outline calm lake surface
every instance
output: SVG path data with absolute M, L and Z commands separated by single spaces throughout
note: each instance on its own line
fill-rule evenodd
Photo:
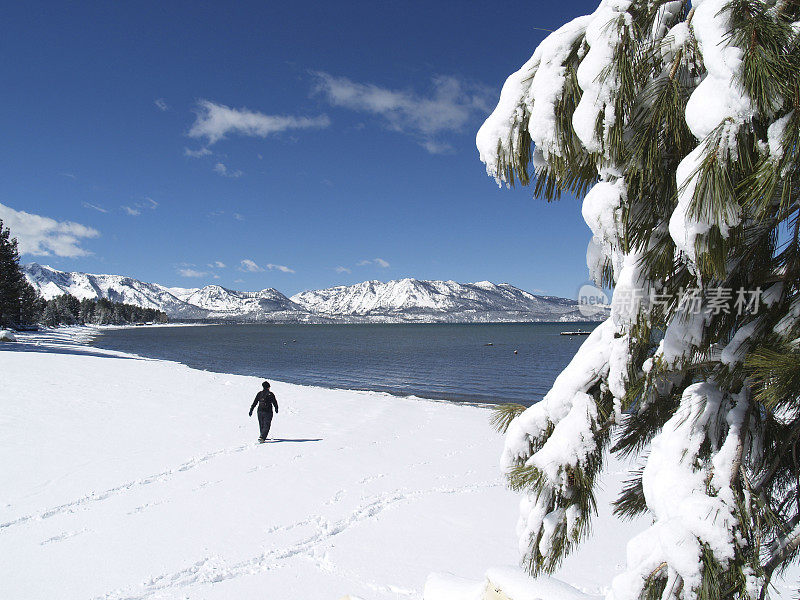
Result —
M 498 403 L 511 402 L 530 404 L 540 400 L 583 342 L 586 336 L 561 336 L 560 332 L 581 328 L 591 331 L 595 324 L 534 323 L 530 324 L 423 324 L 293 325 L 258 324 L 181 327 L 136 328 L 105 331 L 92 342 L 94 346 L 179 362 L 198 369 L 255 376 L 293 383 L 338 388 L 368 390 L 462 402 Z

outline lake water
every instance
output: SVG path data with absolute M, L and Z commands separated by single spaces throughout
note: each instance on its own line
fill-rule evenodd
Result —
M 146 327 L 105 331 L 92 342 L 94 346 L 179 362 L 198 369 L 255 376 L 293 383 L 338 388 L 380 391 L 401 395 L 465 402 L 494 403 L 513 402 L 529 404 L 539 401 L 578 349 L 585 336 L 561 336 L 559 332 L 576 329 L 576 324 L 412 324 L 302 325 L 252 324 L 191 327 Z M 580 324 L 585 330 L 592 329 L 594 325 Z

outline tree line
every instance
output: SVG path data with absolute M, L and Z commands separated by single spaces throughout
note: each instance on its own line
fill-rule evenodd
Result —
M 47 300 L 41 297 L 37 291 L 26 279 L 20 266 L 17 240 L 11 237 L 10 232 L 0 219 L 0 327 L 21 328 L 41 325 L 52 327 L 64 325 L 111 324 L 125 324 L 154 322 L 163 323 L 168 321 L 167 315 L 162 311 L 109 300 L 104 298 L 80 300 L 72 295 L 66 294 Z

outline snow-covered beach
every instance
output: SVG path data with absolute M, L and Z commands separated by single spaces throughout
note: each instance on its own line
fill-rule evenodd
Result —
M 272 382 L 281 407 L 267 444 L 256 444 L 257 424 L 246 415 L 261 379 L 194 370 L 179 364 L 100 350 L 75 343 L 81 330 L 20 334 L 20 341 L 0 346 L 2 465 L 0 469 L 0 571 L 5 597 L 25 599 L 257 598 L 338 599 L 349 594 L 368 600 L 421 597 L 430 573 L 446 573 L 479 582 L 488 568 L 516 564 L 518 556 L 515 534 L 518 497 L 505 488 L 497 462 L 504 440 L 490 428 L 487 408 L 396 397 L 385 394 L 315 388 Z M 611 518 L 608 504 L 626 473 L 623 466 L 613 461 L 599 500 L 600 514 L 587 545 L 566 560 L 557 576 L 587 593 L 601 594 L 624 563 L 626 540 L 644 527 L 643 522 L 625 523 Z
M 505 489 L 495 462 L 503 440 L 489 429 L 487 409 L 436 402 L 405 400 L 382 394 L 326 390 L 276 383 L 272 385 L 281 405 L 268 444 L 256 444 L 257 424 L 246 413 L 261 380 L 196 371 L 182 365 L 115 354 L 61 342 L 49 346 L 38 333 L 40 347 L 6 346 L 0 353 L 0 370 L 4 375 L 0 429 L 4 457 L 1 470 L 0 563 L 5 598 L 338 598 L 349 593 L 371 598 L 419 597 L 428 572 L 480 573 L 489 565 L 515 562 L 513 535 L 517 499 Z

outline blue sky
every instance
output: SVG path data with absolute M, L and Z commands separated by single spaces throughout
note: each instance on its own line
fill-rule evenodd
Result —
M 195 287 L 211 282 L 238 289 L 274 287 L 286 293 L 376 279 L 416 278 L 508 282 L 526 289 L 573 297 L 586 278 L 585 251 L 590 234 L 580 215 L 580 203 L 569 196 L 551 205 L 533 198 L 529 188 L 501 189 L 485 173 L 474 145 L 475 132 L 496 103 L 503 80 L 527 59 L 548 30 L 594 8 L 595 2 L 262 2 L 227 3 L 15 3 L 3 10 L 3 109 L 0 113 L 0 214 L 21 242 L 24 262 L 36 261 L 66 270 L 123 274 L 172 286 Z

